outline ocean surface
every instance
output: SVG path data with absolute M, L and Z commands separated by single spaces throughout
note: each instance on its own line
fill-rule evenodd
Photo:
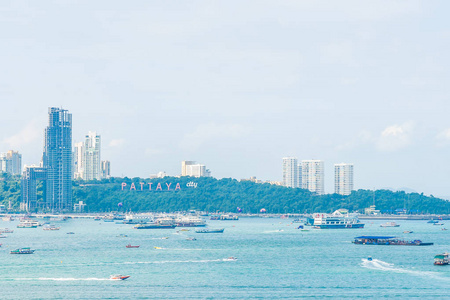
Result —
M 236 221 L 207 220 L 210 228 L 226 228 L 223 234 L 203 234 L 175 229 L 135 230 L 132 226 L 100 221 L 75 219 L 64 222 L 51 223 L 61 227 L 60 231 L 45 231 L 40 227 L 33 229 L 16 228 L 17 222 L 0 221 L 0 227 L 14 229 L 14 232 L 1 239 L 0 256 L 0 299 L 295 299 L 304 298 L 355 299 L 359 298 L 436 299 L 450 299 L 450 266 L 433 266 L 434 254 L 450 251 L 450 230 L 443 232 L 442 227 L 450 227 L 450 221 L 443 226 L 434 226 L 423 221 L 395 221 L 402 226 L 395 228 L 381 228 L 380 224 L 387 221 L 363 221 L 367 226 L 363 229 L 312 229 L 303 232 L 297 229 L 298 223 L 292 223 L 292 219 L 262 218 L 242 218 Z M 359 235 L 390 235 L 436 243 L 425 247 L 355 245 L 350 242 Z M 31 247 L 37 251 L 31 255 L 10 255 L 9 251 L 20 247 Z M 132 275 L 129 279 L 122 281 L 109 280 L 111 274 Z M 125 248 L 130 243 L 141 248 Z M 237 257 L 236 261 L 227 260 L 230 256 Z M 406 229 L 414 232 L 410 234 L 403 234 Z M 368 256 L 373 257 L 373 261 L 367 261 Z M 197 240 L 186 240 L 194 236 Z

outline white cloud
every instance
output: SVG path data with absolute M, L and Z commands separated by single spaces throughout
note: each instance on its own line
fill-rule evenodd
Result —
M 245 136 L 249 134 L 251 130 L 250 129 L 238 124 L 223 124 L 219 125 L 214 123 L 210 123 L 208 124 L 203 124 L 197 127 L 195 131 L 191 133 L 185 134 L 180 144 L 180 147 L 187 150 L 195 150 L 199 148 L 206 142 L 210 140 L 221 138 L 239 138 Z
M 378 149 L 382 151 L 395 151 L 399 149 L 403 148 L 407 146 L 411 143 L 411 139 L 413 128 L 413 122 L 408 122 L 401 125 L 397 125 L 397 124 L 386 127 L 381 133 L 376 143 Z
M 437 146 L 442 147 L 440 146 L 444 146 L 450 144 L 450 128 L 446 128 L 448 129 L 444 129 L 444 130 L 437 134 L 436 138 L 437 142 Z
M 39 126 L 37 121 L 34 120 L 29 123 L 18 133 L 4 139 L 2 142 L 12 149 L 18 149 L 24 146 L 32 143 L 43 136 L 42 131 Z
M 108 145 L 110 146 L 108 147 L 118 147 L 122 146 L 125 142 L 125 140 L 123 139 L 114 139 L 110 141 Z

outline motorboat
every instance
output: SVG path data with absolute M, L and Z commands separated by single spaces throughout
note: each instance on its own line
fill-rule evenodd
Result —
M 124 280 L 130 277 L 129 275 L 110 275 L 110 279 L 113 280 Z
M 449 263 L 449 253 L 442 253 L 444 254 L 439 254 L 435 255 L 434 260 L 434 265 L 448 265 Z
M 237 258 L 232 256 L 230 257 L 229 257 L 223 260 L 226 261 L 237 261 Z
M 370 255 L 367 259 L 368 261 L 372 261 L 373 260 L 371 256 Z
M 125 246 L 127 247 L 125 248 L 138 248 L 141 246 L 137 245 L 133 245 L 129 244 Z
M 404 231 L 403 233 L 407 234 L 412 233 L 414 232 L 412 231 Z
M 28 247 L 26 248 L 21 248 L 10 251 L 10 254 L 32 254 L 36 251 Z

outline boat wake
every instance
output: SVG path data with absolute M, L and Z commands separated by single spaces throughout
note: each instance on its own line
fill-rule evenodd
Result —
M 439 273 L 429 271 L 425 271 L 413 270 L 397 267 L 394 264 L 382 261 L 383 260 L 374 259 L 370 260 L 366 259 L 362 259 L 361 266 L 368 269 L 390 272 L 398 273 L 409 274 L 416 276 L 426 277 L 430 277 L 441 280 L 450 281 L 450 278 L 446 277 L 442 277 L 437 274 Z
M 53 278 L 49 277 L 49 278 L 44 277 L 41 277 L 37 278 L 13 278 L 9 280 L 20 281 L 107 281 L 111 279 L 109 278 L 63 278 Z

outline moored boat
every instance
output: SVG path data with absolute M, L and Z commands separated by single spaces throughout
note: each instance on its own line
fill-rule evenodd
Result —
M 449 253 L 441 253 L 443 254 L 439 254 L 435 255 L 434 260 L 434 265 L 448 265 L 449 263 Z
M 351 242 L 355 244 L 368 245 L 393 245 L 416 246 L 429 246 L 435 244 L 427 242 L 425 243 L 420 240 L 413 240 L 411 241 L 399 239 L 395 237 L 391 236 L 362 236 L 358 237 L 355 237 L 354 241 Z
M 32 254 L 36 251 L 28 247 L 25 248 L 21 248 L 10 251 L 10 254 Z
M 331 215 L 325 214 L 315 214 L 313 220 L 310 219 L 305 225 L 312 224 L 313 228 L 322 229 L 351 229 L 364 228 L 364 224 L 359 221 L 356 215 L 343 214 L 338 210 Z
M 380 227 L 399 227 L 400 225 L 395 222 L 386 222 L 388 223 L 381 224 Z
M 224 232 L 224 228 L 218 229 L 212 229 L 206 228 L 204 229 L 200 229 L 196 230 L 196 233 L 222 233 Z

